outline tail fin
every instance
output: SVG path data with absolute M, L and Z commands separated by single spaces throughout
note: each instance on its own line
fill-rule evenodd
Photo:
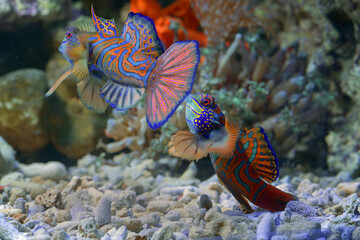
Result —
M 269 184 L 267 184 L 265 188 L 262 189 L 258 196 L 257 196 L 255 201 L 253 201 L 254 204 L 260 207 L 268 210 L 274 212 L 279 211 L 283 211 L 289 201 L 295 201 L 299 199 L 296 196 L 289 193 L 284 192 L 277 188 Z
M 197 68 L 199 61 L 199 50 L 197 41 L 184 41 L 182 42 L 176 42 L 167 49 L 166 52 L 159 57 L 153 76 L 150 77 L 147 83 L 146 90 L 147 94 L 146 99 L 146 104 L 147 122 L 152 129 L 157 129 L 167 122 L 177 108 L 191 91 L 194 81 Z

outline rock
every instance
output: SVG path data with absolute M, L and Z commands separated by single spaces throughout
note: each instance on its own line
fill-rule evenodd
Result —
M 46 123 L 48 116 L 46 111 L 44 94 L 46 90 L 46 78 L 44 72 L 36 69 L 25 69 L 12 72 L 0 77 L 0 112 L 2 113 L 0 116 L 0 135 L 12 146 L 16 149 L 22 151 L 32 151 L 37 150 L 45 146 L 48 142 L 48 129 Z
M 52 236 L 52 240 L 70 240 L 70 236 L 67 234 L 65 230 L 61 230 L 59 231 L 55 231 Z
M 35 203 L 41 205 L 42 205 L 47 208 L 55 207 L 57 208 L 61 208 L 63 207 L 63 203 L 61 195 L 61 193 L 56 187 L 52 187 L 54 188 L 51 188 L 45 193 L 38 195 L 35 199 Z
M 20 167 L 21 171 L 26 175 L 24 176 L 31 177 L 40 176 L 45 179 L 49 179 L 56 180 L 66 179 L 67 175 L 67 171 L 65 166 L 61 162 L 49 161 L 51 162 L 43 163 L 33 163 L 29 165 L 21 164 L 20 163 Z
M 125 240 L 127 236 L 127 230 L 126 226 L 122 226 L 112 235 L 111 235 L 114 239 Z
M 134 232 L 138 233 L 141 231 L 143 223 L 142 225 L 142 223 L 139 219 L 126 217 L 122 218 L 114 217 L 112 217 L 111 221 L 113 225 L 121 227 L 119 226 L 121 226 L 125 225 L 128 230 Z
M 275 235 L 271 237 L 271 240 L 289 240 L 289 238 L 283 235 Z
M 28 218 L 29 218 L 38 213 L 41 212 L 45 211 L 45 210 L 44 206 L 40 205 L 35 205 L 34 203 L 30 205 L 28 209 L 28 214 L 27 212 Z
M 18 172 L 13 172 L 9 173 L 3 176 L 0 181 L 0 185 L 8 185 L 15 181 L 20 182 L 24 180 L 24 175 L 22 173 Z
M 146 224 L 150 227 L 156 227 L 161 223 L 160 220 L 160 216 L 158 212 L 154 212 L 147 214 L 139 218 L 141 220 L 142 224 Z
M 274 223 L 273 215 L 270 213 L 265 213 L 262 219 L 258 225 L 257 228 L 257 240 L 269 240 L 272 234 L 272 230 Z
M 106 122 L 107 114 L 98 114 L 88 109 L 76 98 L 71 98 L 66 101 L 66 103 L 62 103 L 58 102 L 53 104 L 50 110 L 50 123 L 52 130 L 50 133 L 50 140 L 51 142 L 57 150 L 68 157 L 77 159 L 90 152 L 95 149 L 97 143 L 104 130 Z
M 146 210 L 144 207 L 139 204 L 135 204 L 133 207 L 134 212 L 138 213 L 141 212 L 145 212 Z
M 102 166 L 102 168 L 106 175 L 112 185 L 117 185 L 123 178 L 124 177 L 119 174 L 120 171 L 121 173 L 122 167 L 118 166 L 108 166 L 104 165 L 106 166 Z
M 355 225 L 355 226 L 360 224 L 359 208 L 358 210 L 358 208 L 360 204 L 360 200 L 358 196 L 354 193 L 346 198 L 345 197 L 339 205 L 343 208 L 342 214 L 333 218 L 329 221 L 330 225 L 336 225 L 334 226 L 341 224 Z
M 64 209 L 69 210 L 73 208 L 74 206 L 81 205 L 82 208 L 86 211 L 93 211 L 93 204 L 91 201 L 91 196 L 89 195 L 87 190 L 79 190 L 75 192 L 66 196 L 67 197 L 63 198 Z
M 68 184 L 63 188 L 62 192 L 62 196 L 65 197 L 71 193 L 75 192 L 81 185 L 82 184 L 82 180 L 81 178 L 77 176 L 73 176 Z
M 173 235 L 174 240 L 188 240 L 188 237 L 183 233 L 178 232 L 174 232 Z
M 14 149 L 0 136 L 0 176 L 1 176 L 11 171 L 14 166 L 15 162 L 15 155 L 16 153 Z
M 173 230 L 170 226 L 166 225 L 162 227 L 155 232 L 151 239 L 154 240 L 160 240 L 171 239 L 173 236 Z
M 47 240 L 51 240 L 51 237 L 47 230 L 44 228 L 39 228 L 34 231 L 34 235 L 35 239 Z
M 179 221 L 181 218 L 181 216 L 178 210 L 172 210 L 168 212 L 165 216 L 165 218 L 171 221 Z
M 139 234 L 141 240 L 143 238 L 146 239 L 151 239 L 153 235 L 159 228 L 157 227 L 152 227 L 154 228 L 150 228 L 142 230 Z M 129 237 L 128 235 L 128 238 L 129 239 L 132 239 L 130 238 Z
M 13 203 L 19 198 L 25 198 L 26 194 L 25 190 L 21 188 L 17 187 L 13 187 L 11 188 L 11 192 L 10 196 L 9 201 Z
M 344 183 L 339 183 L 337 186 L 337 191 L 341 197 L 346 197 L 354 193 L 356 193 L 359 197 L 360 195 L 360 182 L 346 182 Z
M 233 217 L 228 216 L 220 212 L 221 210 L 216 207 L 210 208 L 210 210 L 206 212 L 204 219 L 206 223 L 205 231 L 202 230 L 203 233 L 198 236 L 204 235 L 205 236 L 220 236 L 225 237 L 230 235 L 249 236 L 249 237 L 255 234 L 254 232 L 256 229 L 256 224 L 250 220 L 244 217 L 239 216 Z M 191 228 L 189 238 L 196 238 L 196 234 L 192 235 L 193 228 Z
M 114 193 L 112 192 L 106 192 L 106 194 L 110 197 L 113 202 L 112 207 L 117 208 L 115 209 L 130 208 L 135 204 L 136 198 L 136 194 L 134 191 L 127 189 L 123 190 L 125 191 L 119 191 Z
M 21 209 L 23 214 L 24 212 L 25 214 L 25 204 L 26 202 L 24 198 L 19 198 L 15 200 L 13 208 L 14 207 L 16 209 Z
M 309 234 L 307 233 L 295 233 L 291 235 L 290 240 L 305 240 L 310 239 L 309 236 Z
M 78 226 L 78 230 L 77 237 L 80 238 L 90 238 L 99 239 L 104 235 L 99 231 L 97 230 L 95 221 L 93 218 L 92 220 L 88 220 L 83 222 Z
M 57 224 L 63 222 L 70 221 L 71 219 L 71 215 L 69 211 L 67 210 L 65 210 L 59 209 L 57 215 L 57 220 L 56 218 Z
M 191 191 L 192 192 L 199 193 L 200 191 L 200 189 L 196 187 L 192 186 L 181 186 L 177 187 L 165 187 L 160 190 L 160 195 L 164 195 L 179 196 L 183 195 L 184 191 L 187 190 Z
M 350 61 L 348 61 L 346 65 L 345 63 L 345 68 L 343 72 L 342 70 L 342 74 L 340 78 L 339 76 L 340 84 L 340 85 L 345 94 L 349 96 L 356 104 L 360 104 L 360 94 L 359 90 L 360 84 L 358 80 L 360 76 L 360 66 L 357 62 L 356 58 L 354 62 Z
M 81 220 L 81 213 L 86 212 L 86 211 L 82 206 L 81 204 L 77 204 L 73 206 L 72 206 L 70 210 L 71 219 L 74 221 L 77 220 Z
M 6 221 L 0 213 L 0 239 L 4 240 L 23 239 L 25 238 L 24 234 L 20 233 L 14 226 Z
M 199 205 L 199 208 L 206 208 L 204 209 L 209 210 L 211 207 L 212 209 L 213 204 L 212 206 L 212 202 L 207 194 L 201 194 L 198 205 Z
M 150 212 L 159 212 L 164 213 L 169 209 L 170 205 L 168 201 L 150 201 L 147 207 L 147 211 Z
M 329 187 L 337 187 L 338 184 L 344 182 L 349 182 L 353 180 L 350 173 L 348 172 L 341 171 L 341 173 L 340 171 L 329 185 Z
M 95 220 L 98 226 L 102 227 L 103 226 L 110 223 L 111 221 L 111 201 L 107 196 L 103 196 L 96 210 L 95 215 Z
M 345 123 L 340 127 L 335 130 L 329 132 L 325 139 L 328 147 L 327 163 L 330 171 L 335 171 L 339 172 L 341 171 L 350 173 L 354 177 L 360 176 L 360 163 L 358 160 L 360 157 L 360 149 L 358 148 L 358 144 L 360 140 L 360 124 L 358 120 L 360 117 L 360 106 L 355 104 L 351 109 L 345 116 Z
M 290 223 L 285 223 L 281 225 L 278 226 L 277 230 L 277 234 L 287 236 L 289 239 L 292 235 L 296 234 L 300 234 L 304 233 L 309 234 L 309 239 L 315 239 L 319 237 L 321 226 L 319 223 L 315 223 L 310 221 L 306 218 L 301 215 L 297 214 L 293 214 L 291 217 Z
M 352 239 L 360 239 L 360 227 L 356 227 L 352 233 Z

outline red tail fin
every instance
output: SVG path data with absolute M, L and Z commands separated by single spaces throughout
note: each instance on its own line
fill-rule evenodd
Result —
M 285 208 L 286 204 L 290 201 L 295 201 L 299 199 L 295 196 L 289 193 L 284 192 L 277 188 L 269 184 L 267 184 L 265 188 L 260 192 L 256 199 L 253 203 L 258 206 L 273 212 L 279 211 L 283 211 Z

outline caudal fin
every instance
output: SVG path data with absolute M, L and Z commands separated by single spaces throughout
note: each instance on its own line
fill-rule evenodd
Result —
M 177 108 L 191 91 L 194 81 L 197 68 L 199 61 L 199 50 L 197 41 L 185 41 L 181 42 L 176 42 L 167 49 L 166 52 L 159 57 L 153 76 L 150 76 L 146 88 L 146 104 L 147 122 L 152 129 L 157 129 L 167 122 Z
M 269 184 L 267 184 L 265 188 L 261 190 L 260 194 L 258 195 L 256 199 L 253 203 L 258 206 L 273 212 L 279 211 L 283 211 L 289 201 L 295 201 L 299 199 L 296 196 L 286 192 L 284 192 L 277 188 Z

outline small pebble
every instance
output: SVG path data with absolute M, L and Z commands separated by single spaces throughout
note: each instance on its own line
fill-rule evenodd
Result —
M 17 209 L 21 209 L 23 214 L 24 212 L 25 214 L 25 204 L 26 202 L 24 198 L 17 198 L 14 203 L 14 206 L 13 207 Z
M 211 201 L 209 196 L 206 194 L 201 194 L 199 201 L 199 208 L 204 208 L 208 210 L 212 208 L 213 204 L 212 206 L 212 201 Z

